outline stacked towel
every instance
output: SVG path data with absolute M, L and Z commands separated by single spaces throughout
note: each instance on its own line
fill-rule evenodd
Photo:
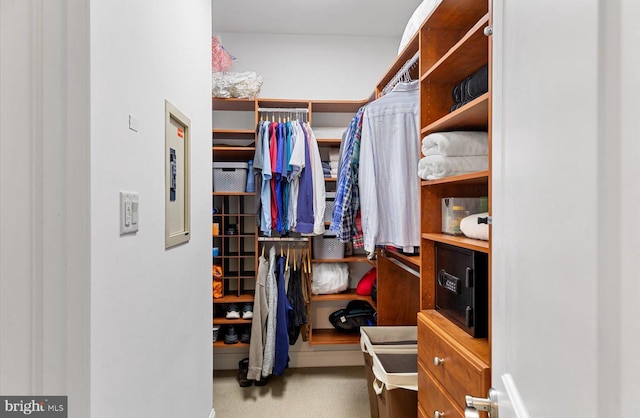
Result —
M 422 178 L 428 180 L 433 180 L 451 176 L 466 174 L 472 172 L 482 171 L 488 169 L 488 156 L 444 157 L 440 155 L 431 155 L 420 159 L 418 167 L 418 175 Z
M 488 136 L 486 132 L 456 131 L 452 132 L 433 133 L 423 138 L 422 153 L 426 156 L 419 161 L 418 170 L 418 176 L 429 181 L 445 177 L 465 174 L 480 171 L 488 170 Z
M 454 87 L 452 94 L 453 99 L 455 103 L 450 109 L 451 112 L 487 92 L 488 92 L 488 66 L 485 65 L 470 76 L 464 79 L 461 83 Z
M 438 155 L 446 157 L 463 156 L 471 156 L 488 155 L 488 136 L 487 132 L 462 131 L 452 131 L 454 132 L 433 133 L 423 138 L 422 150 L 423 156 Z

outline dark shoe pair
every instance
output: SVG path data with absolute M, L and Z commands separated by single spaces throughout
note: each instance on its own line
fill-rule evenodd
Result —
M 238 372 L 237 379 L 240 387 L 247 387 L 252 385 L 253 381 L 247 378 L 248 372 L 249 359 L 246 358 L 241 360 L 238 364 Z
M 263 386 L 267 385 L 269 381 L 271 376 L 263 377 L 259 381 L 255 381 L 247 378 L 249 365 L 249 360 L 250 359 L 246 358 L 241 360 L 238 364 L 238 372 L 237 379 L 240 387 L 247 387 L 253 384 L 256 386 Z

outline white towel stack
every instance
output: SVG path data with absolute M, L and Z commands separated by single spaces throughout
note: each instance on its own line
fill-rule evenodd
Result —
M 432 180 L 480 171 L 488 170 L 488 137 L 487 132 L 463 131 L 432 133 L 423 138 L 422 147 L 422 152 L 425 157 L 420 160 L 418 166 L 418 175 L 423 179 Z

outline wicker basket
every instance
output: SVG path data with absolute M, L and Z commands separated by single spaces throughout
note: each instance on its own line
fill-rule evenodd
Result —
M 313 243 L 314 259 L 340 259 L 344 258 L 344 244 L 337 239 L 335 235 L 328 233 L 323 234 L 325 235 L 313 236 Z

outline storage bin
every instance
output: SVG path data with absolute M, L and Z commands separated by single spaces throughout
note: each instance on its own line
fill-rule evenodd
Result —
M 244 192 L 246 187 L 247 174 L 248 170 L 248 163 L 244 162 L 213 162 L 212 166 L 213 172 L 213 191 L 220 192 Z
M 457 235 L 463 235 L 460 229 L 460 222 L 463 218 L 472 214 L 479 213 L 487 211 L 487 197 L 448 197 L 446 198 L 442 198 L 442 232 L 446 234 Z
M 326 203 L 324 215 L 324 222 L 331 222 L 334 209 L 335 205 L 335 199 L 336 193 L 334 192 L 326 192 Z
M 344 244 L 339 241 L 334 234 L 326 232 L 324 233 L 326 234 L 313 237 L 313 250 L 315 259 L 339 259 L 344 258 Z
M 410 353 L 405 349 L 398 349 L 397 353 L 392 350 L 372 351 L 373 364 L 372 368 L 374 379 L 372 386 L 377 398 L 378 418 L 412 418 L 417 417 L 417 402 L 418 380 L 417 367 L 418 357 L 417 348 Z
M 372 353 L 417 354 L 417 326 L 384 326 L 382 327 L 360 327 L 361 336 L 360 343 L 364 358 L 370 408 L 372 418 L 396 416 L 397 417 L 414 416 L 409 409 L 408 415 L 404 415 L 404 410 L 399 410 L 405 405 L 415 405 L 416 393 L 405 389 L 393 389 L 393 393 L 388 389 L 380 384 L 380 380 L 373 374 L 374 362 Z M 379 390 L 379 395 L 374 388 L 374 382 Z

